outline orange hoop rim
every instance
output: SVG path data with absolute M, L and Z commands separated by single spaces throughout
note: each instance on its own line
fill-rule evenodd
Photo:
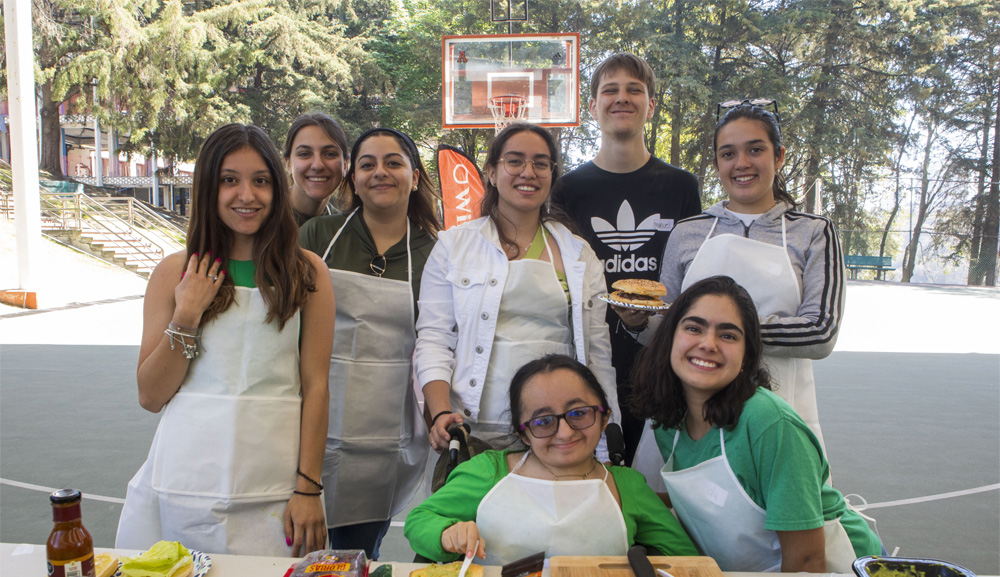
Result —
M 525 118 L 527 110 L 526 104 L 527 100 L 524 96 L 511 94 L 492 97 L 488 99 L 487 104 L 494 117 L 496 134 L 510 124 Z

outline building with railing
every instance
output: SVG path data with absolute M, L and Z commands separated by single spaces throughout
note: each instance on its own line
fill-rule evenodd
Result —
M 193 164 L 181 163 L 168 167 L 160 158 L 148 158 L 139 154 L 124 154 L 119 151 L 128 137 L 100 125 L 96 118 L 90 115 L 66 113 L 72 109 L 72 102 L 60 105 L 60 163 L 64 176 L 78 182 L 139 198 L 155 205 L 184 214 L 186 205 L 190 198 Z M 10 163 L 10 145 L 7 101 L 0 101 L 0 158 Z

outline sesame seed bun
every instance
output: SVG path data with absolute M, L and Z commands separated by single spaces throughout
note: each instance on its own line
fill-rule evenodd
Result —
M 622 279 L 612 284 L 614 291 L 609 295 L 610 299 L 627 304 L 647 306 L 662 306 L 664 303 L 662 299 L 667 293 L 666 288 L 659 282 L 643 279 Z

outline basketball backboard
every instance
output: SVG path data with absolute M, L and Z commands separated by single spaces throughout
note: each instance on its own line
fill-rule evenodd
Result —
M 444 36 L 442 42 L 442 75 L 443 91 L 442 128 L 490 128 L 496 125 L 490 106 L 492 99 L 496 111 L 496 97 L 522 97 L 519 113 L 524 121 L 550 127 L 579 125 L 579 34 L 539 34 Z

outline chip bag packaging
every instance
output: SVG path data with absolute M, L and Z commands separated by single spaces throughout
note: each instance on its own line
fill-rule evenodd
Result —
M 293 569 L 288 577 L 368 577 L 368 562 L 364 550 L 323 550 L 309 553 Z

